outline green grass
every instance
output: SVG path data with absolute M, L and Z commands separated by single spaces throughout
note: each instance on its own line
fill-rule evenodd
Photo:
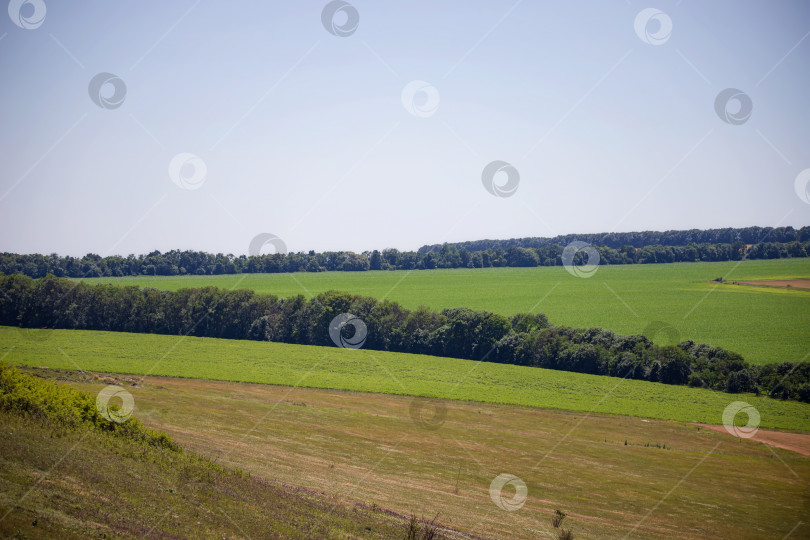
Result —
M 747 395 L 735 395 L 679 386 L 509 365 L 416 355 L 262 342 L 106 332 L 59 330 L 23 330 L 0 326 L 0 357 L 11 364 L 135 374 L 145 374 L 412 395 L 605 413 L 718 424 L 727 405 L 736 400 L 748 401 L 760 411 L 762 427 L 810 430 L 810 405 Z
M 710 280 L 722 276 L 729 280 L 749 280 L 810 277 L 810 259 L 783 259 L 763 261 L 602 266 L 588 279 L 574 277 L 561 267 L 435 270 L 406 272 L 345 272 L 167 277 L 135 277 L 87 279 L 93 283 L 131 284 L 168 290 L 207 286 L 248 289 L 283 296 L 302 294 L 309 296 L 332 289 L 394 300 L 408 308 L 424 305 L 437 309 L 461 306 L 507 314 L 530 311 L 546 313 L 553 323 L 578 327 L 605 327 L 624 334 L 642 333 L 650 322 L 663 321 L 676 328 L 682 339 L 691 339 L 739 352 L 752 364 L 803 360 L 810 351 L 810 291 L 716 284 Z

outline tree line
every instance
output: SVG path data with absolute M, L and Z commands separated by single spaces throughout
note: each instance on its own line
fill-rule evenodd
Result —
M 610 247 L 616 249 L 628 246 L 639 248 L 655 245 L 664 246 L 686 246 L 692 244 L 729 244 L 740 243 L 748 245 L 769 242 L 784 244 L 795 242 L 807 242 L 810 238 L 810 226 L 797 229 L 789 227 L 767 227 L 727 228 L 702 230 L 698 229 L 682 230 L 605 233 L 559 235 L 554 237 L 532 237 L 502 240 L 482 240 L 463 242 L 452 244 L 458 249 L 465 249 L 469 251 L 505 250 L 511 247 L 536 248 L 554 244 L 567 245 L 571 242 L 577 240 L 600 246 Z M 435 244 L 419 247 L 419 253 L 425 253 L 441 249 L 441 245 Z
M 18 273 L 37 278 L 50 274 L 60 277 L 113 277 L 151 275 L 171 276 L 178 275 L 216 275 L 225 274 L 387 270 L 559 266 L 563 264 L 562 255 L 565 246 L 557 243 L 539 247 L 514 246 L 474 251 L 446 243 L 434 251 L 425 252 L 401 251 L 394 249 L 376 250 L 360 254 L 342 251 L 338 252 L 271 254 L 252 256 L 174 250 L 164 253 L 157 250 L 146 255 L 112 256 L 104 257 L 90 253 L 80 258 L 71 256 L 0 253 L 0 272 L 7 275 Z M 637 248 L 630 245 L 614 248 L 605 245 L 595 246 L 600 256 L 600 264 L 636 264 L 711 261 L 733 261 L 745 259 L 771 259 L 810 256 L 810 240 L 785 243 L 769 242 L 747 245 L 742 242 L 710 244 L 689 244 L 681 246 L 649 245 Z M 579 253 L 573 262 L 582 265 L 584 253 Z
M 424 307 L 409 311 L 395 302 L 331 291 L 308 299 L 301 295 L 285 299 L 244 290 L 229 291 L 213 287 L 178 290 L 174 292 L 132 286 L 94 285 L 49 276 L 37 280 L 17 274 L 0 277 L 0 324 L 28 328 L 54 328 L 100 330 L 253 340 L 330 346 L 329 325 L 336 316 L 349 312 L 362 320 L 368 329 L 364 347 L 369 349 L 460 358 L 701 387 L 728 392 L 756 392 L 779 398 L 810 402 L 810 362 L 786 362 L 761 366 L 748 364 L 739 353 L 687 340 L 676 345 L 659 346 L 643 335 L 622 335 L 600 328 L 583 329 L 552 325 L 544 314 L 521 313 L 508 318 L 499 314 L 456 307 L 436 312 Z

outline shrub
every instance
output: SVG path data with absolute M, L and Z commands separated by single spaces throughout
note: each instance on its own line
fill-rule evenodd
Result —
M 53 421 L 67 429 L 95 428 L 145 444 L 173 451 L 180 451 L 180 447 L 165 434 L 146 428 L 136 419 L 132 417 L 121 423 L 110 421 L 98 411 L 94 396 L 57 383 L 22 373 L 17 369 L 0 362 L 0 410 L 19 415 Z
M 552 517 L 552 527 L 559 528 L 562 522 L 565 518 L 567 514 L 557 509 Z
M 416 514 L 412 514 L 407 524 L 406 531 L 406 536 L 405 536 L 407 540 L 417 540 L 419 534 L 420 528 L 418 520 L 415 515 Z
M 421 521 L 412 513 L 406 527 L 406 540 L 432 540 L 439 538 L 438 527 L 435 522 L 438 516 L 438 514 L 429 522 L 423 519 Z
M 569 529 L 560 529 L 557 534 L 557 539 L 560 540 L 573 540 L 574 538 L 573 532 Z

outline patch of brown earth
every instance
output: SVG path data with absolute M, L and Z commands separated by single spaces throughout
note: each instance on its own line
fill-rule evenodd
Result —
M 776 280 L 744 281 L 733 281 L 730 283 L 741 285 L 786 288 L 794 288 L 810 290 L 810 278 L 796 278 L 798 279 Z
M 750 440 L 760 442 L 770 446 L 793 451 L 805 456 L 810 456 L 810 434 L 805 434 L 785 432 L 773 431 L 759 429 Z M 704 424 L 696 424 L 707 429 L 722 433 L 728 433 L 724 426 Z

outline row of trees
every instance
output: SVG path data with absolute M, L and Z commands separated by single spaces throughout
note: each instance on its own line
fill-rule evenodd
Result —
M 0 254 L 0 273 L 8 274 L 19 273 L 38 278 L 51 274 L 60 277 L 94 277 L 152 275 L 215 275 L 219 274 L 340 271 L 405 270 L 447 268 L 530 267 L 562 265 L 563 244 L 554 244 L 538 247 L 513 247 L 470 251 L 452 244 L 445 244 L 432 252 L 403 252 L 393 249 L 358 254 L 351 252 L 297 253 L 254 256 L 239 256 L 175 250 L 164 253 L 155 251 L 147 255 L 111 256 L 103 258 L 93 253 L 80 258 L 51 255 L 23 255 L 6 253 Z M 690 244 L 682 246 L 649 245 L 639 248 L 628 245 L 617 248 L 606 246 L 597 247 L 601 264 L 633 264 L 760 259 L 810 256 L 810 241 L 783 243 L 766 242 L 749 246 L 741 242 L 713 244 Z
M 519 314 L 509 318 L 490 312 L 456 308 L 435 312 L 423 307 L 408 311 L 394 302 L 330 291 L 308 300 L 302 296 L 286 298 L 257 294 L 249 290 L 228 291 L 211 287 L 172 292 L 110 285 L 91 285 L 50 276 L 37 280 L 19 274 L 0 277 L 0 324 L 24 327 L 104 330 L 256 340 L 315 345 L 332 345 L 328 325 L 338 314 L 351 313 L 364 321 L 368 332 L 364 346 L 371 349 L 471 359 L 655 381 L 669 384 L 703 386 L 729 392 L 764 392 L 774 397 L 810 401 L 810 362 L 752 367 L 737 353 L 687 340 L 676 346 L 659 346 L 643 335 L 624 336 L 600 328 L 580 329 L 552 325 L 544 314 Z
M 470 251 L 505 250 L 511 247 L 536 248 L 554 244 L 567 245 L 571 242 L 577 240 L 597 245 L 618 248 L 629 246 L 640 248 L 653 245 L 670 246 L 686 246 L 692 244 L 732 244 L 739 242 L 747 245 L 768 242 L 782 243 L 803 242 L 810 240 L 810 227 L 795 229 L 791 227 L 748 227 L 699 230 L 701 229 L 681 230 L 583 234 L 572 234 L 553 237 L 533 237 L 502 240 L 483 240 L 464 242 L 453 244 L 456 248 Z M 422 246 L 418 252 L 426 253 L 440 249 L 440 244 Z

